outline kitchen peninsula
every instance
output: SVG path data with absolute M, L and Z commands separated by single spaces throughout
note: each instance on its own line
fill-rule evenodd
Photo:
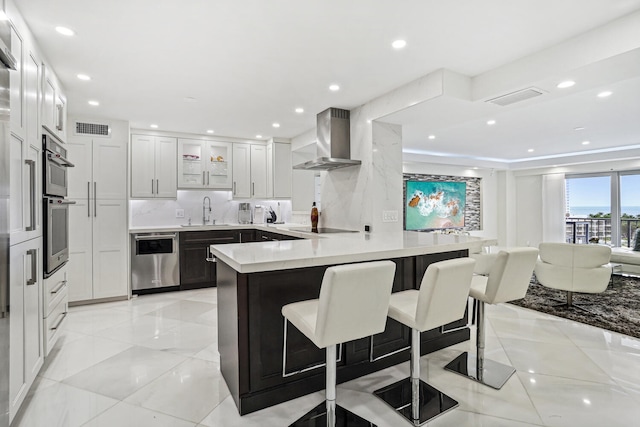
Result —
M 324 271 L 332 265 L 388 259 L 397 263 L 393 292 L 417 288 L 428 265 L 441 260 L 467 256 L 469 249 L 494 244 L 495 240 L 462 235 L 409 232 L 384 233 L 337 233 L 329 236 L 307 234 L 305 239 L 242 244 L 212 245 L 211 252 L 217 260 L 218 314 L 218 344 L 221 361 L 221 370 L 240 413 L 245 414 L 295 398 L 324 388 L 324 369 L 314 369 L 292 375 L 287 375 L 324 361 L 324 351 L 317 348 L 294 328 L 288 328 L 287 333 L 285 377 L 283 371 L 284 323 L 280 307 L 289 303 L 318 297 Z M 409 360 L 410 329 L 389 319 L 384 333 L 344 344 L 339 355 L 337 378 L 339 383 Z M 422 355 L 469 339 L 466 313 L 464 318 L 443 327 L 422 333 Z

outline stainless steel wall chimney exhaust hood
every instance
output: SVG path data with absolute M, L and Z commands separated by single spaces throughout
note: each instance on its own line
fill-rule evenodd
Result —
M 361 160 L 350 160 L 350 112 L 346 110 L 334 108 L 330 108 L 317 115 L 317 138 L 316 149 L 317 159 L 293 166 L 293 169 L 306 170 L 331 170 L 345 167 L 361 165 Z

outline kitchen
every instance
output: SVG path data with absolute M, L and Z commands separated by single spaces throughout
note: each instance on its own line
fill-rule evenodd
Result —
M 372 234 L 402 230 L 402 173 L 412 168 L 451 175 L 482 176 L 484 180 L 482 229 L 471 234 L 509 244 L 519 243 L 517 225 L 504 220 L 518 208 L 501 204 L 498 187 L 513 185 L 513 172 L 501 170 L 493 160 L 463 159 L 444 164 L 427 155 L 424 167 L 405 159 L 413 154 L 403 152 L 404 127 L 378 119 L 406 108 L 409 104 L 436 99 L 460 81 L 457 74 L 428 68 L 410 72 L 411 64 L 420 62 L 420 54 L 389 48 L 379 61 L 396 65 L 386 72 L 396 76 L 385 88 L 363 91 L 366 86 L 376 87 L 363 68 L 340 81 L 342 91 L 324 89 L 333 79 L 325 73 L 314 82 L 304 81 L 298 85 L 321 88 L 301 97 L 278 89 L 283 79 L 281 71 L 256 72 L 262 62 L 272 63 L 282 59 L 263 54 L 251 59 L 244 56 L 232 69 L 203 66 L 197 52 L 185 56 L 196 60 L 193 77 L 184 77 L 184 70 L 170 75 L 167 65 L 175 56 L 159 49 L 176 43 L 169 32 L 153 32 L 158 50 L 148 57 L 126 53 L 127 65 L 105 63 L 106 58 L 123 58 L 114 53 L 94 58 L 96 64 L 77 65 L 81 58 L 64 52 L 66 42 L 84 44 L 83 37 L 92 33 L 90 24 L 81 20 L 72 26 L 78 34 L 66 40 L 48 27 L 72 22 L 72 11 L 56 11 L 49 3 L 4 1 L 4 6 L 13 27 L 12 51 L 21 51 L 23 99 L 22 115 L 11 115 L 13 139 L 29 142 L 21 147 L 22 160 L 40 161 L 41 124 L 62 138 L 71 163 L 68 193 L 70 226 L 68 266 L 50 278 L 38 277 L 38 287 L 56 291 L 52 306 L 39 309 L 39 321 L 26 323 L 43 332 L 55 326 L 54 336 L 38 347 L 20 387 L 12 409 L 14 417 L 50 351 L 63 351 L 54 339 L 68 338 L 59 313 L 67 312 L 60 297 L 91 311 L 87 302 L 128 302 L 135 306 L 142 297 L 130 299 L 132 258 L 130 232 L 140 232 L 143 226 L 179 234 L 199 232 L 195 225 L 216 220 L 215 233 L 232 230 L 272 231 L 274 226 L 266 224 L 249 227 L 219 225 L 239 223 L 240 204 L 251 203 L 255 224 L 263 215 L 255 216 L 256 205 L 281 213 L 276 221 L 307 225 L 312 201 L 321 201 L 321 226 L 358 231 L 360 236 L 367 225 Z M 316 155 L 307 153 L 315 136 L 315 114 L 337 105 L 351 109 L 351 158 L 363 161 L 361 166 L 317 174 L 289 168 Z M 245 110 L 233 110 L 208 98 L 240 92 L 243 82 L 254 80 L 263 88 L 275 86 L 267 97 L 243 96 Z M 213 142 L 223 145 L 229 154 L 201 155 L 199 160 L 217 164 L 202 166 L 194 173 L 185 173 L 195 159 L 192 149 Z M 28 232 L 31 222 L 26 209 L 23 227 L 12 227 L 11 242 L 38 244 L 43 232 Z M 136 28 L 135 17 L 100 8 L 104 22 L 114 22 L 125 28 Z M 136 97 L 115 83 L 134 80 L 124 68 L 139 70 Z M 37 190 L 25 196 L 25 205 L 41 188 L 26 165 L 20 189 L 36 183 Z M 591 22 L 594 27 L 629 13 L 628 22 L 636 17 L 629 7 Z M 271 32 L 256 10 L 244 17 L 267 36 Z M 187 25 L 183 30 L 196 51 L 209 51 Z M 291 194 L 275 192 L 283 171 L 290 175 Z M 297 62 L 315 64 L 304 48 L 295 46 Z M 608 159 L 629 166 L 637 156 L 630 146 L 626 160 Z M 211 15 L 234 16 L 231 6 L 223 5 Z M 269 25 L 287 27 L 290 18 L 282 17 L 269 21 Z M 113 45 L 127 46 L 127 36 L 114 34 Z M 147 106 L 157 103 L 166 114 L 153 116 Z M 494 66 L 519 57 L 511 53 L 495 60 Z M 224 52 L 223 37 L 217 35 L 214 52 Z M 589 25 L 564 33 L 564 38 L 585 32 Z M 225 34 L 237 36 L 243 26 L 228 27 Z M 41 209 L 30 209 L 36 221 L 44 221 Z M 546 47 L 530 41 L 529 53 Z M 204 82 L 221 81 L 223 85 L 199 87 Z M 305 235 L 283 230 L 279 234 L 300 237 Z M 37 17 L 48 13 L 52 26 Z M 299 73 L 290 70 L 290 75 L 310 74 L 305 66 Z M 119 68 L 108 78 L 101 70 Z M 174 25 L 173 17 L 163 17 L 166 26 Z M 284 40 L 295 40 L 290 27 Z M 236 171 L 245 173 L 234 186 Z M 90 80 L 77 80 L 77 73 L 89 76 Z M 145 78 L 152 81 L 149 87 L 140 84 Z M 324 7 L 312 11 L 325 16 Z M 12 83 L 12 97 L 20 98 Z M 553 44 L 565 39 L 557 34 Z M 127 98 L 126 106 L 115 102 Z M 188 182 L 186 175 L 199 177 Z M 252 181 L 251 173 L 262 178 Z

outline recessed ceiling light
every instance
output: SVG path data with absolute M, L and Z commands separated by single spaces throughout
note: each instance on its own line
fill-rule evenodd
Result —
M 492 125 L 496 124 L 496 120 L 489 120 L 485 123 L 487 123 L 487 125 Z
M 571 87 L 575 85 L 575 82 L 570 80 L 566 81 L 564 81 L 558 84 L 557 87 L 562 89 Z
M 8 19 L 8 17 L 4 11 L 0 11 L 0 21 L 7 21 Z
M 91 100 L 87 102 L 89 103 L 88 104 L 92 106 L 98 106 L 100 105 L 98 101 L 92 100 Z
M 280 124 L 278 123 L 274 123 L 271 125 L 275 128 L 279 128 L 280 126 Z
M 83 74 L 79 74 L 78 73 L 77 78 L 84 81 L 88 81 L 91 80 L 91 77 L 87 75 Z
M 154 128 L 158 128 L 158 125 L 156 124 L 151 124 L 150 127 L 156 129 Z
M 392 47 L 395 49 L 401 49 L 405 47 L 406 47 L 406 41 L 404 40 L 398 39 L 400 40 L 396 40 L 392 43 Z
M 602 91 L 604 92 L 600 92 L 597 96 L 600 98 L 605 98 L 613 94 L 612 93 L 611 91 Z
M 214 132 L 214 130 L 210 129 L 205 131 L 208 133 L 211 134 L 215 133 Z
M 304 112 L 304 109 L 299 107 L 300 108 L 296 108 L 295 111 L 296 113 L 300 114 Z
M 534 149 L 528 149 L 528 151 L 529 153 L 534 152 Z
M 257 133 L 256 138 L 262 138 L 262 135 L 258 134 Z
M 589 145 L 590 143 L 590 141 L 584 141 L 583 140 L 582 145 Z
M 436 138 L 435 135 L 430 135 L 429 134 L 428 139 L 432 140 Z
M 585 127 L 576 127 L 575 126 L 574 131 L 580 131 L 585 129 Z
M 329 86 L 329 89 L 332 91 L 336 91 L 340 90 L 340 86 L 336 84 L 333 84 Z
M 59 33 L 66 36 L 71 36 L 75 35 L 75 32 L 72 30 L 68 28 L 62 26 L 58 26 L 54 28 Z

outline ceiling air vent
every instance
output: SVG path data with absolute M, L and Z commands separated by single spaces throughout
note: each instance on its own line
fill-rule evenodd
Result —
M 75 135 L 87 135 L 109 137 L 110 135 L 110 130 L 109 125 L 105 124 L 90 123 L 80 122 L 76 122 Z
M 500 96 L 486 101 L 500 106 L 505 106 L 509 105 L 529 99 L 539 96 L 544 94 L 545 92 L 537 88 L 531 87 Z

